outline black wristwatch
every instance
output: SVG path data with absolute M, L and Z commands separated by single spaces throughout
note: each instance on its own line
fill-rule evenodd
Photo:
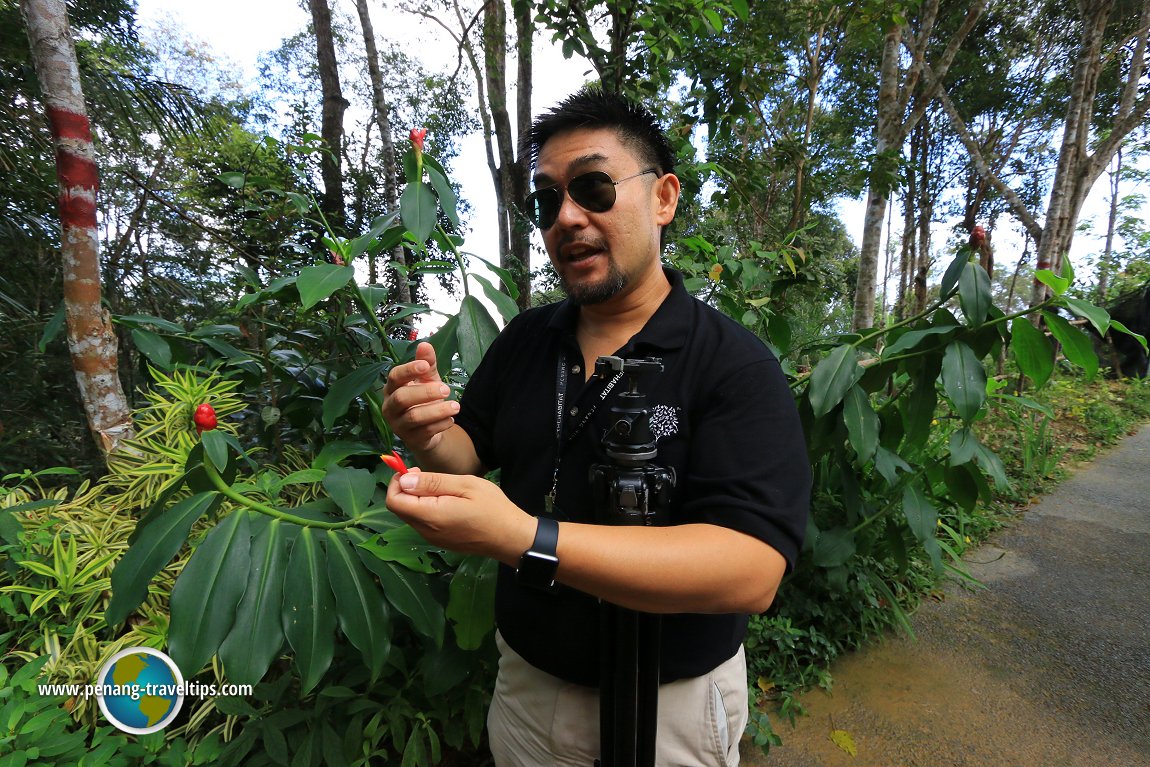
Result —
M 523 585 L 543 590 L 552 591 L 556 588 L 555 576 L 560 562 L 556 554 L 559 525 L 556 520 L 549 518 L 539 518 L 537 529 L 533 544 L 521 557 L 517 573 L 517 581 Z

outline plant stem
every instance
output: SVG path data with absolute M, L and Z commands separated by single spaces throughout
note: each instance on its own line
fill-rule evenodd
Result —
M 300 517 L 252 499 L 235 490 L 221 477 L 209 459 L 202 464 L 209 479 L 222 495 L 252 510 L 277 519 L 307 527 L 329 530 L 345 529 L 354 525 L 354 520 L 347 520 L 343 522 L 321 522 Z

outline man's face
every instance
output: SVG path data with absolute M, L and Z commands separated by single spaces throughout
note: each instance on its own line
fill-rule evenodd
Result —
M 568 130 L 553 137 L 540 148 L 534 182 L 537 189 L 557 184 L 564 192 L 555 224 L 542 232 L 547 251 L 565 292 L 576 304 L 602 303 L 626 291 L 645 271 L 658 268 L 660 231 L 673 217 L 678 195 L 678 180 L 670 173 L 659 178 L 654 174 L 641 175 L 624 181 L 615 187 L 615 202 L 609 210 L 602 212 L 589 211 L 574 202 L 565 190 L 571 179 L 591 171 L 602 171 L 616 181 L 641 173 L 649 168 L 620 140 L 614 128 Z

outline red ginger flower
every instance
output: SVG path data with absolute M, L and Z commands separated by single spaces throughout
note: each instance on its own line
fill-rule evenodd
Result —
M 983 226 L 979 225 L 975 225 L 971 230 L 969 240 L 969 244 L 972 250 L 979 251 L 987 244 L 987 233 Z
M 403 460 L 397 452 L 393 450 L 391 455 L 385 454 L 381 455 L 381 460 L 394 471 L 401 475 L 407 473 L 408 470 Z
M 408 341 L 416 341 L 419 337 L 419 332 L 415 329 L 410 329 L 408 336 Z
M 213 407 L 209 404 L 205 403 L 198 406 L 193 416 L 193 421 L 199 435 L 204 431 L 214 430 L 217 426 L 217 417 Z
M 427 128 L 412 128 L 409 133 L 409 137 L 417 155 L 422 154 L 424 147 L 424 143 L 427 132 Z

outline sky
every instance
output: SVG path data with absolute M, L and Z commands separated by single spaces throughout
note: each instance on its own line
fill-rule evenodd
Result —
M 293 0 L 138 0 L 139 19 L 142 27 L 171 17 L 194 37 L 205 41 L 213 51 L 236 63 L 243 71 L 245 81 L 254 87 L 258 74 L 257 57 L 278 47 L 281 41 L 308 25 L 309 15 Z M 453 176 L 462 184 L 464 194 L 474 207 L 464 249 L 498 263 L 498 239 L 494 226 L 494 197 L 482 138 L 477 134 L 464 139 Z M 385 10 L 379 2 L 372 2 L 371 9 L 376 34 L 400 41 L 409 39 L 427 66 L 454 68 L 456 57 L 453 43 L 430 22 L 410 14 Z M 587 80 L 589 65 L 581 59 L 563 60 L 557 45 L 537 38 L 535 54 L 536 76 L 533 89 L 533 112 L 538 113 L 580 87 Z M 1082 221 L 1092 220 L 1095 233 L 1080 233 L 1075 237 L 1071 260 L 1080 272 L 1085 271 L 1089 253 L 1100 252 L 1105 227 L 1108 196 L 1106 177 L 1103 173 L 1083 211 Z M 1023 246 L 1022 229 L 1006 214 L 1000 218 L 994 236 L 997 267 L 1013 270 Z M 864 200 L 841 199 L 837 207 L 849 234 L 856 244 L 861 241 Z M 934 229 L 933 244 L 939 248 L 952 230 L 942 223 Z M 434 307 L 450 311 L 448 296 L 432 297 Z M 355 13 L 352 4 L 344 1 L 344 12 Z M 438 321 L 428 318 L 429 326 L 420 330 L 431 330 Z M 1127 186 L 1121 194 L 1135 191 Z M 895 221 L 896 233 L 902 225 Z

